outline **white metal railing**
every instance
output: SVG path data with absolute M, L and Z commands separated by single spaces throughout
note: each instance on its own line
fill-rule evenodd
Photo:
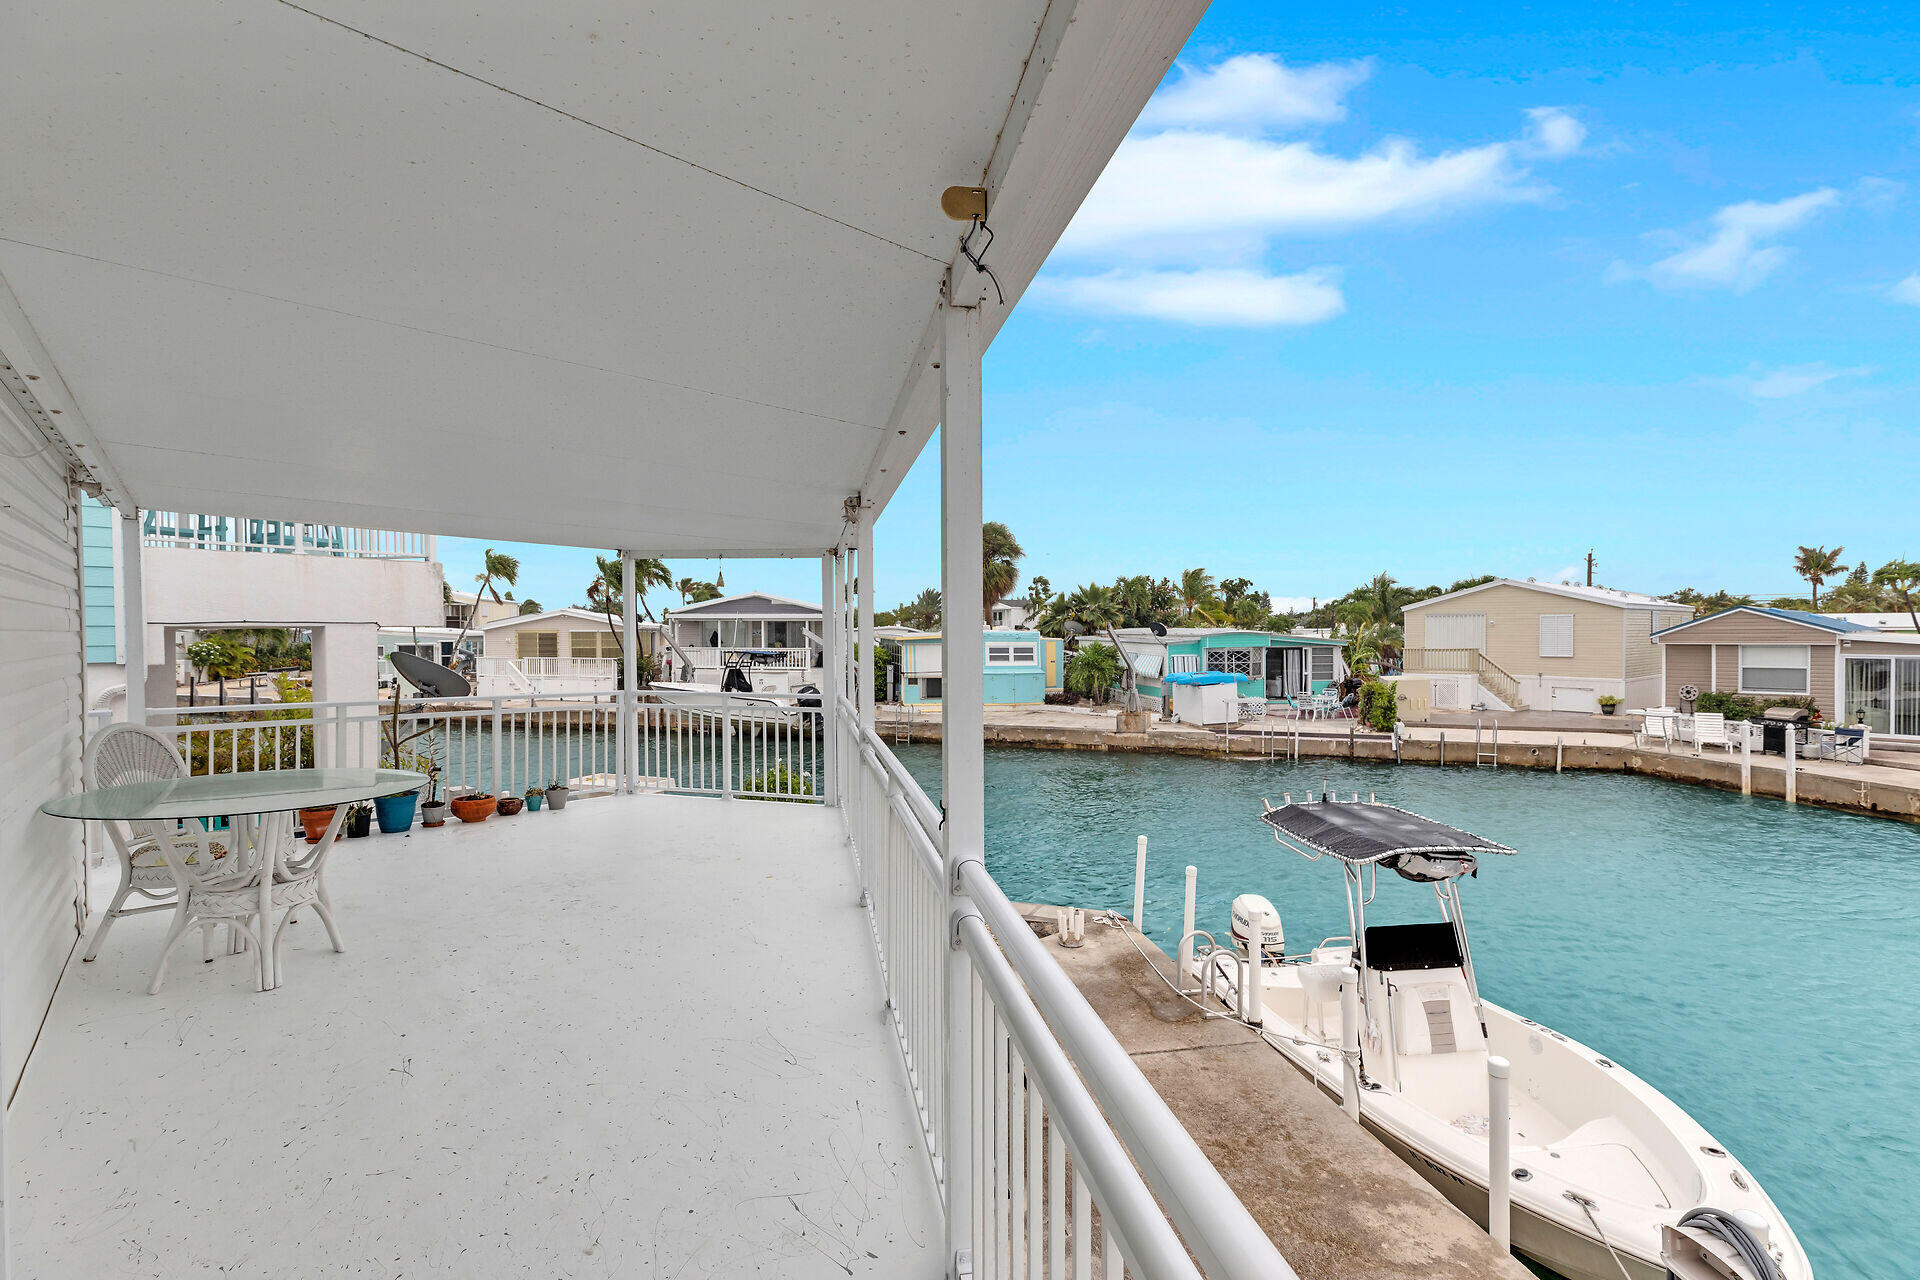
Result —
M 1132 1275 L 1146 1280 L 1292 1280 L 1291 1268 L 987 872 L 980 855 L 942 860 L 940 811 L 844 698 L 835 717 L 837 779 L 887 999 L 886 1017 L 899 1046 L 938 1184 L 951 1214 L 962 1214 L 975 1277 L 1092 1276 Z M 966 1007 L 957 1009 L 943 974 L 956 949 L 967 958 Z M 966 1089 L 968 1133 L 949 1133 L 950 1088 Z M 968 1169 L 966 1186 L 950 1185 L 953 1168 Z
M 144 547 L 315 555 L 356 558 L 431 560 L 432 538 L 425 534 L 246 516 L 148 510 L 141 515 Z
M 554 657 L 528 657 L 517 659 L 518 666 L 528 677 L 536 679 L 558 677 L 613 680 L 617 675 L 617 660 L 612 658 Z
M 404 767 L 423 770 L 428 761 L 439 762 L 443 790 L 515 794 L 556 781 L 614 786 L 618 776 L 617 704 L 607 693 L 427 700 L 402 696 L 398 720 Z M 823 793 L 819 708 L 781 707 L 729 698 L 712 706 L 684 707 L 645 702 L 637 705 L 636 783 L 647 789 L 818 803 Z M 320 767 L 372 767 L 389 761 L 383 745 L 393 726 L 393 702 L 385 700 L 178 708 L 151 714 L 152 726 L 173 735 L 193 775 Z
M 777 647 L 760 649 L 743 646 L 689 646 L 685 644 L 678 646 L 683 661 L 691 660 L 698 669 L 718 669 L 724 666 L 728 655 L 747 653 L 772 655 L 770 659 L 757 664 L 760 669 L 788 671 L 809 669 L 812 665 L 814 651 L 806 647 L 791 648 Z

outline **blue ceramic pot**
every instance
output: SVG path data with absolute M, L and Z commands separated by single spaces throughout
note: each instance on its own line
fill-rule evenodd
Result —
M 419 798 L 418 791 L 413 791 L 397 795 L 377 797 L 374 802 L 378 825 L 383 833 L 398 833 L 408 831 L 414 823 L 415 813 Z

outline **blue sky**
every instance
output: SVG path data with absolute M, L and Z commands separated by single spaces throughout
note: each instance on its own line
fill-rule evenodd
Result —
M 1201 565 L 1291 600 L 1336 595 L 1380 570 L 1417 585 L 1481 573 L 1561 578 L 1593 547 L 1604 584 L 1656 592 L 1686 585 L 1770 594 L 1797 589 L 1789 564 L 1798 543 L 1844 544 L 1849 560 L 1920 556 L 1920 9 L 1866 6 L 1841 16 L 1786 6 L 1573 6 L 1488 15 L 1457 7 L 1344 10 L 1217 2 L 986 359 L 986 512 L 1010 525 L 1054 587 Z M 937 582 L 937 440 L 916 465 L 877 527 L 877 580 L 883 606 Z M 524 546 L 521 596 L 571 604 L 591 574 L 591 553 Z M 816 598 L 817 563 L 729 564 L 727 586 Z M 450 580 L 468 585 L 479 544 L 442 539 Z M 675 570 L 712 578 L 711 561 Z

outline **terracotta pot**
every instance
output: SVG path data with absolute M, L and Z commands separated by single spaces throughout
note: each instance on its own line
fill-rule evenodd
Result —
M 481 822 L 493 814 L 495 807 L 495 799 L 491 794 L 461 796 L 453 798 L 451 804 L 454 816 L 464 822 L 474 823 Z
M 306 844 L 318 844 L 323 837 L 336 811 L 337 806 L 300 809 L 297 813 L 304 831 Z
M 524 806 L 524 800 L 521 796 L 503 795 L 497 799 L 496 809 L 500 816 L 513 816 L 519 813 Z

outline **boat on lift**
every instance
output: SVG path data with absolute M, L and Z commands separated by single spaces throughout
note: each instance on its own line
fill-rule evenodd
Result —
M 729 705 L 744 719 L 796 722 L 802 718 L 802 710 L 821 706 L 817 685 L 803 684 L 787 687 L 765 669 L 785 656 L 774 652 L 740 650 L 724 654 L 722 676 L 718 685 L 687 681 L 654 681 L 646 688 L 660 702 L 680 708 L 710 710 Z
M 1343 867 L 1351 932 L 1289 957 L 1278 912 L 1257 894 L 1235 899 L 1232 946 L 1196 947 L 1183 977 L 1203 1000 L 1260 1024 L 1264 1039 L 1330 1094 L 1341 1099 L 1355 1080 L 1359 1120 L 1468 1215 L 1486 1225 L 1489 1201 L 1489 1057 L 1509 1062 L 1511 1241 L 1516 1252 L 1572 1280 L 1663 1280 L 1670 1273 L 1742 1280 L 1811 1280 L 1810 1264 L 1790 1226 L 1749 1169 L 1678 1105 L 1612 1058 L 1483 997 L 1478 989 L 1458 885 L 1488 855 L 1512 855 L 1513 849 L 1387 804 L 1325 796 L 1302 803 L 1264 804 L 1262 818 L 1280 844 L 1311 860 L 1331 859 Z M 1432 889 L 1439 906 L 1437 923 L 1367 924 L 1382 869 Z M 1744 1238 L 1739 1250 L 1702 1229 L 1702 1222 Z M 1241 998 L 1242 985 L 1259 992 L 1259 1008 Z M 1710 1251 L 1719 1269 L 1691 1270 Z

